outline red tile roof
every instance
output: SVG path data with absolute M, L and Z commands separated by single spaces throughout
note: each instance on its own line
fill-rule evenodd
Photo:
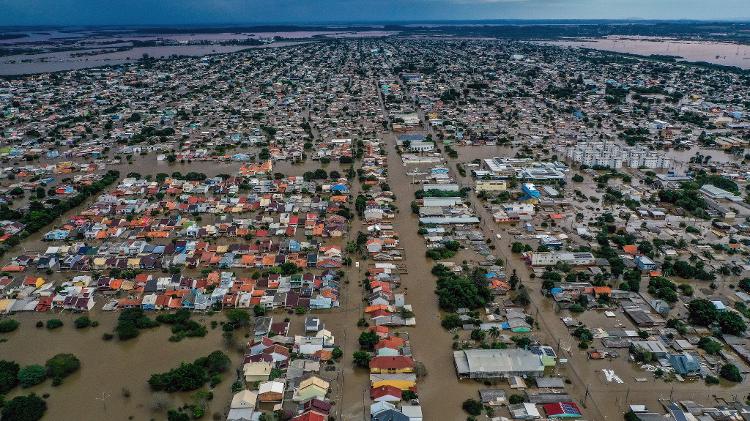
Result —
M 370 362 L 370 368 L 385 369 L 397 369 L 414 368 L 414 362 L 411 357 L 403 356 L 378 356 L 373 358 Z

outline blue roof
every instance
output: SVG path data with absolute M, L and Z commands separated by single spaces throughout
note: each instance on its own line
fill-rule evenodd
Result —
M 700 371 L 700 364 L 696 358 L 689 354 L 673 354 L 675 355 L 670 355 L 669 359 L 670 363 L 677 373 L 683 375 Z

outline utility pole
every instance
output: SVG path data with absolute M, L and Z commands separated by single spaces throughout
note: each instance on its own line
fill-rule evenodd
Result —
M 584 397 L 584 403 L 586 402 L 589 395 L 589 386 L 587 383 Z
M 627 403 L 629 400 L 630 387 L 628 387 L 626 393 L 625 402 L 624 402 L 627 406 Z
M 106 400 L 111 397 L 111 394 L 107 392 L 102 392 L 101 395 L 95 398 L 96 400 L 100 400 L 102 402 L 105 414 L 107 414 Z

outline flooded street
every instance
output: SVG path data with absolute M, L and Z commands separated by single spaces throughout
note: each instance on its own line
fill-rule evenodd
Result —
M 619 420 L 630 404 L 636 402 L 652 408 L 661 407 L 666 400 L 692 400 L 702 404 L 711 405 L 721 399 L 732 400 L 735 394 L 742 396 L 750 394 L 750 386 L 737 387 L 725 382 L 708 390 L 702 381 L 693 381 L 680 384 L 678 389 L 664 381 L 655 379 L 628 358 L 629 354 L 626 349 L 621 350 L 619 357 L 597 361 L 591 360 L 577 348 L 577 340 L 571 336 L 569 329 L 562 322 L 561 317 L 571 316 L 588 326 L 594 326 L 606 329 L 615 329 L 631 323 L 622 310 L 617 310 L 615 319 L 606 318 L 600 311 L 590 311 L 578 314 L 574 314 L 566 310 L 560 311 L 550 299 L 542 294 L 540 280 L 531 277 L 532 272 L 527 264 L 510 252 L 511 245 L 518 238 L 508 232 L 521 228 L 513 224 L 495 224 L 490 213 L 474 194 L 469 194 L 470 199 L 482 220 L 481 228 L 496 247 L 495 256 L 507 261 L 506 270 L 509 274 L 514 269 L 530 294 L 532 302 L 527 310 L 539 323 L 540 329 L 532 331 L 534 338 L 555 348 L 559 361 L 554 374 L 571 379 L 571 384 L 566 385 L 566 390 L 580 404 L 588 418 L 594 420 Z M 505 148 L 495 147 L 457 147 L 459 159 L 447 159 L 451 174 L 462 186 L 471 186 L 471 177 L 461 177 L 455 170 L 455 164 L 483 157 L 502 156 Z M 602 369 L 614 370 L 624 380 L 623 384 L 607 383 Z M 500 240 L 495 236 L 496 232 L 501 234 Z M 685 158 L 694 155 L 693 150 Z M 645 381 L 636 380 L 642 378 L 649 379 Z M 567 359 L 565 364 L 560 359 Z
M 663 84 L 658 99 L 626 119 L 624 108 L 641 102 L 627 89 L 600 92 L 593 87 L 633 78 L 619 60 L 600 59 L 602 54 L 505 41 L 374 39 L 320 41 L 327 35 L 365 37 L 358 32 L 331 30 L 212 59 L 172 59 L 91 71 L 9 78 L 0 98 L 7 103 L 2 184 L 9 208 L 3 208 L 1 314 L 22 324 L 16 331 L 0 334 L 0 358 L 24 366 L 42 363 L 59 352 L 78 356 L 82 368 L 54 388 L 49 380 L 31 388 L 12 388 L 7 399 L 34 392 L 48 400 L 46 420 L 165 420 L 168 410 L 190 410 L 212 391 L 203 420 L 225 420 L 236 392 L 231 419 L 287 420 L 322 405 L 328 421 L 370 421 L 390 401 L 404 418 L 432 421 L 487 421 L 534 408 L 552 420 L 560 402 L 588 421 L 620 420 L 632 404 L 663 414 L 665 403 L 688 400 L 710 407 L 750 396 L 750 384 L 721 372 L 741 357 L 728 335 L 747 337 L 742 329 L 726 330 L 723 312 L 740 299 L 748 247 L 738 233 L 750 234 L 741 212 L 698 199 L 698 193 L 733 203 L 749 202 L 747 108 L 712 110 L 719 94 L 740 105 L 740 71 L 639 60 L 637 68 L 654 71 L 647 85 Z M 750 58 L 747 46 L 711 47 L 725 44 L 615 37 L 548 43 L 712 61 Z M 18 65 L 40 72 L 77 67 L 177 54 L 180 47 L 159 41 L 128 50 L 88 56 L 43 49 L 48 56 L 11 63 L 15 56 L 0 57 L 0 73 Z M 147 379 L 219 350 L 231 356 L 231 367 L 211 390 L 204 383 L 155 385 L 155 389 L 200 389 L 187 393 L 154 393 Z M 201 325 L 188 330 L 206 337 L 183 337 L 185 320 L 144 330 L 133 340 L 112 339 L 122 308 L 142 308 L 151 319 L 179 309 Z M 195 43 L 193 33 L 164 35 L 198 57 L 256 47 Z M 689 349 L 703 360 L 684 372 L 673 351 L 638 353 L 639 341 L 661 342 L 689 360 Z M 658 81 L 672 66 L 686 74 L 719 74 L 705 86 L 676 86 L 679 75 Z M 679 319 L 695 325 L 689 301 L 705 297 L 714 317 L 684 331 Z M 612 143 L 637 145 L 624 151 L 585 141 L 593 157 L 573 155 L 585 139 L 612 139 Z M 223 336 L 228 308 L 246 309 L 232 336 Z M 714 333 L 727 347 L 710 353 L 698 338 Z M 701 185 L 677 185 L 672 170 L 679 176 L 690 170 Z M 99 325 L 76 330 L 73 322 L 85 313 Z M 53 330 L 37 326 L 57 317 L 65 326 Z M 705 184 L 738 190 L 722 198 Z M 671 287 L 653 286 L 662 275 L 677 278 Z M 209 36 L 212 42 L 231 36 L 223 31 Z M 750 308 L 737 307 L 739 317 L 750 318 Z M 667 105 L 672 91 L 683 95 Z M 270 415 L 280 408 L 290 417 Z
M 461 408 L 462 402 L 468 398 L 476 398 L 479 383 L 469 380 L 459 381 L 456 375 L 453 358 L 452 335 L 441 326 L 441 316 L 435 291 L 435 276 L 430 272 L 435 263 L 425 257 L 426 248 L 423 237 L 418 234 L 418 219 L 409 209 L 408 203 L 414 200 L 415 191 L 421 189 L 420 185 L 410 183 L 412 177 L 407 175 L 408 168 L 402 165 L 400 156 L 396 153 L 395 138 L 390 134 L 385 140 L 389 163 L 389 183 L 398 200 L 400 211 L 393 222 L 399 235 L 399 240 L 406 253 L 404 263 L 409 273 L 402 275 L 402 287 L 406 293 L 406 299 L 412 306 L 418 323 L 415 327 L 407 329 L 414 353 L 414 358 L 425 365 L 427 375 L 418 385 L 418 391 L 424 414 L 425 420 L 466 420 L 466 415 Z

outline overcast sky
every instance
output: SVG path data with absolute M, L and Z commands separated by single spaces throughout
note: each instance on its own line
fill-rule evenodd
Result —
M 750 19 L 750 0 L 72 0 L 0 0 L 0 25 L 80 24 L 182 24 L 219 23 L 253 23 L 359 21 L 437 20 L 452 19 L 592 19 L 601 18 L 622 19 L 633 18 L 656 19 Z

